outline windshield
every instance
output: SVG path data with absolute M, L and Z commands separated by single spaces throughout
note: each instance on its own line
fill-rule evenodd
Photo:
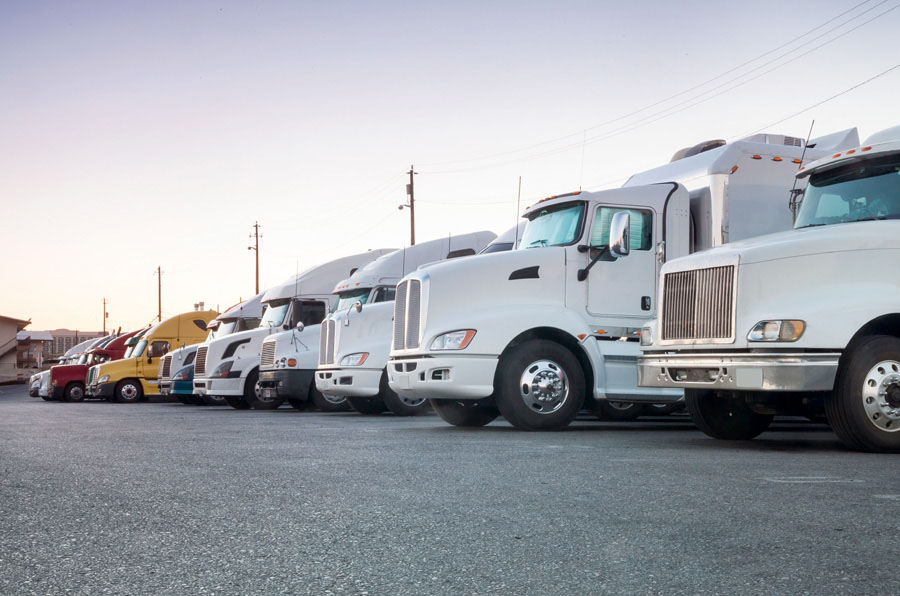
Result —
M 82 354 L 79 358 L 77 362 L 77 364 L 83 364 L 87 361 L 88 355 L 86 354 Z
M 132 352 L 131 357 L 136 358 L 141 356 L 148 343 L 146 339 L 142 339 L 134 348 Z
M 370 292 L 370 288 L 366 288 L 364 289 L 359 289 L 339 294 L 338 304 L 335 308 L 336 311 L 349 308 L 357 301 L 360 301 L 363 305 L 367 302 Z
M 237 319 L 226 319 L 222 320 L 219 320 L 215 328 L 211 328 L 207 337 L 207 341 L 214 339 L 218 337 L 223 337 L 235 332 L 238 321 Z
M 568 245 L 574 242 L 580 233 L 584 210 L 584 202 L 576 202 L 537 210 L 529 216 L 519 247 L 525 249 L 538 247 Z
M 290 306 L 290 298 L 281 300 L 269 302 L 259 326 L 262 327 L 276 327 L 282 325 Z
M 852 163 L 819 173 L 812 174 L 798 213 L 795 228 L 829 225 L 858 221 L 900 218 L 900 155 L 894 154 L 885 157 L 869 159 Z

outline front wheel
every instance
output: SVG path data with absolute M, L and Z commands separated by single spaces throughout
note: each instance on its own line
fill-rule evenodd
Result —
M 432 408 L 428 401 L 424 398 L 413 398 L 403 397 L 399 395 L 391 389 L 388 383 L 386 370 L 382 375 L 380 382 L 379 395 L 382 399 L 386 407 L 394 414 L 400 416 L 412 416 L 425 415 L 432 412 Z
M 126 379 L 119 382 L 115 387 L 115 394 L 116 400 L 120 403 L 133 403 L 139 401 L 143 396 L 143 390 L 139 381 L 135 379 Z
M 450 424 L 459 427 L 481 427 L 487 425 L 500 415 L 499 410 L 495 407 L 472 400 L 459 401 L 445 400 L 429 400 L 431 406 L 441 419 Z
M 347 401 L 348 401 L 353 410 L 365 415 L 378 415 L 388 410 L 383 400 L 377 396 L 375 397 L 347 397 Z
M 900 339 L 892 336 L 877 335 L 865 338 L 853 346 L 839 373 L 835 389 L 825 400 L 825 411 L 829 423 L 842 442 L 851 449 L 876 452 L 900 452 Z
M 715 391 L 686 389 L 685 394 L 686 407 L 693 421 L 700 430 L 711 437 L 724 440 L 750 440 L 765 431 L 772 422 L 773 416 L 754 412 L 740 393 L 736 395 L 721 394 Z
M 85 389 L 83 383 L 73 382 L 68 385 L 65 390 L 65 401 L 72 402 L 80 402 L 84 400 L 85 394 Z
M 314 380 L 309 389 L 307 405 L 311 404 L 321 411 L 326 412 L 332 412 L 349 411 L 351 407 L 346 397 L 340 396 L 333 396 L 322 394 L 315 386 Z
M 522 430 L 547 431 L 561 429 L 569 425 L 581 409 L 585 398 L 584 375 L 576 358 L 569 350 L 556 342 L 545 340 L 530 340 L 512 348 L 498 363 L 498 380 L 496 388 L 496 400 L 499 411 L 513 426 Z

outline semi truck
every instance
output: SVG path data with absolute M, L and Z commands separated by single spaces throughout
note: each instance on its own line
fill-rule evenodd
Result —
M 132 403 L 149 396 L 158 394 L 157 384 L 158 363 L 155 359 L 161 358 L 174 346 L 189 345 L 203 341 L 207 334 L 207 324 L 220 313 L 213 310 L 192 311 L 173 316 L 152 326 L 142 333 L 130 352 L 129 357 L 91 367 L 91 381 L 87 392 L 95 398 L 105 398 L 123 403 Z
M 266 291 L 261 299 L 264 309 L 259 327 L 213 340 L 199 347 L 194 366 L 194 392 L 210 405 L 220 405 L 226 403 L 236 409 L 249 409 L 260 400 L 259 373 L 261 342 L 271 334 L 308 325 L 317 325 L 326 317 L 328 305 L 332 299 L 331 290 L 336 282 L 349 276 L 357 269 L 382 255 L 396 249 L 378 249 L 341 258 L 311 268 Z
M 287 388 L 291 375 L 301 376 L 307 383 L 315 373 L 315 388 L 326 398 L 338 399 L 346 397 L 353 409 L 364 414 L 378 414 L 388 410 L 397 415 L 414 415 L 430 412 L 431 408 L 424 398 L 402 398 L 388 388 L 386 368 L 390 346 L 396 284 L 407 274 L 426 264 L 458 257 L 473 255 L 487 248 L 497 236 L 487 230 L 423 242 L 384 256 L 361 269 L 349 278 L 338 283 L 334 290 L 338 300 L 336 308 L 322 325 L 317 349 L 296 350 L 285 337 L 272 336 L 263 343 L 263 354 L 272 353 L 273 368 L 269 374 L 273 385 Z M 285 358 L 297 362 L 296 372 L 276 366 Z M 512 248 L 513 238 L 495 246 Z M 318 364 L 309 360 L 317 356 Z
M 110 336 L 96 337 L 83 341 L 72 348 L 65 353 L 56 366 L 63 365 L 84 364 L 88 358 L 87 351 L 109 340 Z M 54 388 L 52 384 L 52 367 L 38 374 L 39 383 L 38 396 L 42 397 L 45 401 L 50 401 L 60 399 L 54 393 Z
M 169 352 L 159 361 L 158 382 L 159 393 L 164 396 L 172 394 L 185 405 L 205 405 L 204 401 L 192 391 L 184 391 L 188 386 L 193 389 L 193 365 L 197 350 L 201 344 L 192 344 Z M 230 307 L 207 325 L 208 333 L 204 343 L 239 332 L 258 327 L 262 313 L 262 292 L 252 298 Z M 179 391 L 173 391 L 177 377 Z
M 566 427 L 583 407 L 595 410 L 600 402 L 672 403 L 683 399 L 682 389 L 637 387 L 640 328 L 657 311 L 656 290 L 659 267 L 667 261 L 701 249 L 791 227 L 788 199 L 798 164 L 859 143 L 855 128 L 805 143 L 802 138 L 760 133 L 732 143 L 709 140 L 678 152 L 671 163 L 631 177 L 622 188 L 596 192 L 578 192 L 546 198 L 525 209 L 526 227 L 517 250 L 436 264 L 408 275 L 397 287 L 392 345 L 388 367 L 389 386 L 402 397 L 428 397 L 437 413 L 448 423 L 460 426 L 482 426 L 501 414 L 515 427 L 528 430 L 554 430 Z
M 796 177 L 805 185 L 793 229 L 709 250 L 664 264 L 659 281 L 660 308 L 641 334 L 643 354 L 639 362 L 639 382 L 646 387 L 685 390 L 687 410 L 698 427 L 710 437 L 726 440 L 748 440 L 765 431 L 776 414 L 824 415 L 841 441 L 850 449 L 881 452 L 900 452 L 900 285 L 897 280 L 900 258 L 900 126 L 873 135 L 861 146 L 835 152 L 802 167 Z
M 73 402 L 82 401 L 85 396 L 86 380 L 88 369 L 92 366 L 105 362 L 121 359 L 124 355 L 127 348 L 126 342 L 141 330 L 137 330 L 132 332 L 115 336 L 108 336 L 98 345 L 88 349 L 85 353 L 84 361 L 72 364 L 60 364 L 51 368 L 50 382 L 53 399 Z

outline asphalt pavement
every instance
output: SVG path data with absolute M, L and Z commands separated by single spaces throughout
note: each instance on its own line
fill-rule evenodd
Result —
M 0 386 L 0 594 L 233 594 L 508 595 L 596 594 L 685 595 L 728 594 L 898 594 L 900 479 L 898 457 L 846 451 L 826 426 L 801 420 L 782 421 L 753 442 L 727 443 L 705 438 L 683 415 L 612 424 L 584 418 L 562 433 L 522 433 L 499 421 L 481 429 L 453 429 L 434 416 L 411 419 L 343 413 L 241 411 L 167 403 L 112 404 L 104 402 L 60 403 L 28 398 L 24 386 Z

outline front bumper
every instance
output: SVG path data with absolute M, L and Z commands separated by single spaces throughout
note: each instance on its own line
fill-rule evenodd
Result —
M 176 395 L 192 395 L 194 387 L 192 381 L 173 381 L 171 386 L 170 393 Z
M 323 394 L 336 397 L 372 397 L 378 395 L 382 376 L 384 369 L 347 368 L 340 368 L 336 369 L 320 369 L 316 371 L 315 376 L 316 388 Z
M 314 372 L 310 369 L 280 369 L 278 370 L 264 370 L 259 372 L 259 381 L 260 389 L 264 397 L 283 397 L 303 400 L 307 399 Z
M 493 381 L 498 362 L 498 356 L 482 355 L 462 356 L 442 355 L 437 357 L 426 357 L 403 359 L 391 359 L 387 365 L 389 385 L 400 396 L 411 398 L 450 399 L 480 399 L 490 396 L 493 392 Z
M 102 383 L 100 384 L 92 384 L 90 388 L 90 395 L 96 398 L 108 398 L 114 396 L 115 387 L 115 383 Z
M 169 395 L 171 392 L 172 382 L 169 380 L 159 380 L 157 386 L 159 394 L 165 396 Z
M 201 395 L 206 394 L 217 396 L 242 396 L 243 394 L 245 377 L 234 377 L 232 378 L 209 378 L 204 380 L 205 384 L 205 391 L 201 394 L 197 389 L 197 385 L 195 381 L 195 392 Z
M 53 399 L 57 400 L 62 399 L 65 393 L 65 387 L 53 386 L 49 393 Z
M 638 359 L 638 382 L 640 386 L 727 390 L 799 391 L 829 391 L 833 389 L 839 361 L 841 354 L 836 352 L 822 353 L 723 353 L 719 354 L 682 352 L 673 354 L 646 354 Z

